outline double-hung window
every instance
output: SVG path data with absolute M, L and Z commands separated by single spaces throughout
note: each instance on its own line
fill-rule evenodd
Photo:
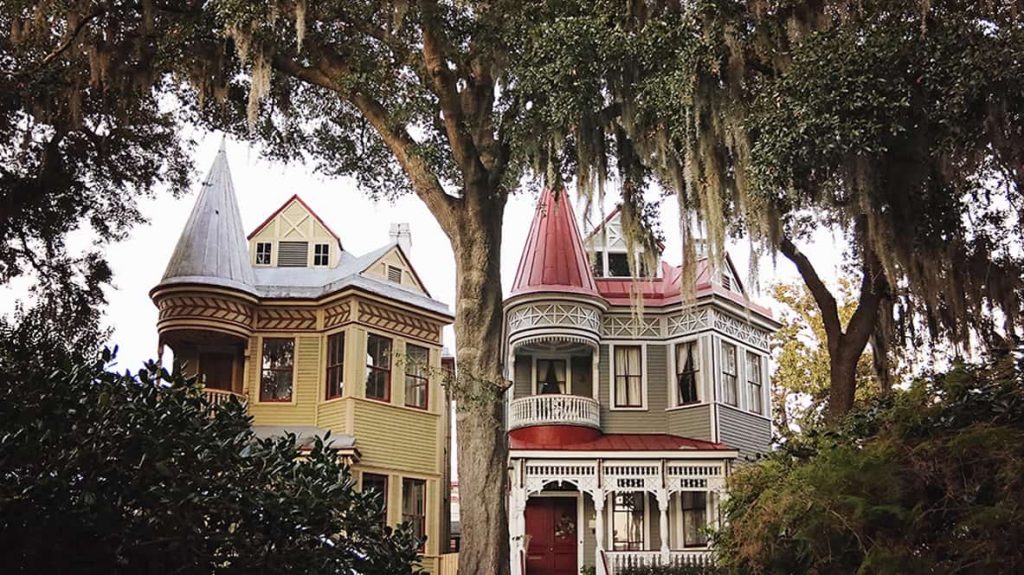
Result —
M 428 405 L 429 363 L 429 351 L 425 348 L 413 345 L 406 345 L 405 387 L 405 406 L 427 409 Z
M 755 353 L 747 352 L 746 357 L 746 377 L 750 390 L 750 411 L 760 414 L 763 414 L 763 399 L 762 390 L 763 381 L 761 357 Z
M 426 534 L 426 481 L 418 479 L 404 478 L 403 484 L 402 520 L 411 524 L 414 536 L 420 543 L 420 550 L 423 550 L 424 538 Z
M 681 492 L 682 522 L 682 541 L 683 547 L 706 546 L 707 538 L 705 531 L 707 518 L 706 508 L 707 502 L 706 492 Z
M 723 400 L 727 405 L 738 406 L 738 390 L 737 349 L 735 345 L 722 342 L 722 349 L 723 353 L 722 376 Z
M 363 473 L 362 478 L 362 491 L 365 493 L 373 492 L 380 496 L 385 524 L 387 522 L 388 500 L 388 476 L 369 473 Z
M 344 383 L 344 362 L 345 334 L 343 332 L 328 336 L 327 357 L 326 384 L 326 394 L 325 399 L 329 399 L 341 397 L 343 393 Z
M 615 346 L 614 351 L 614 406 L 618 408 L 639 408 L 643 406 L 641 346 Z
M 373 334 L 367 334 L 367 354 L 366 365 L 367 373 L 365 394 L 367 398 L 383 401 L 390 401 L 390 392 L 392 344 L 392 340 Z
M 294 355 L 294 339 L 276 338 L 264 338 L 263 342 L 260 387 L 260 402 L 287 402 L 292 400 Z
M 612 511 L 612 551 L 638 551 L 644 549 L 646 492 L 625 492 L 623 493 L 615 493 Z
M 698 393 L 698 372 L 699 368 L 698 347 L 698 341 L 691 341 L 677 344 L 675 349 L 676 353 L 675 360 L 677 380 L 677 405 L 684 405 L 699 402 Z

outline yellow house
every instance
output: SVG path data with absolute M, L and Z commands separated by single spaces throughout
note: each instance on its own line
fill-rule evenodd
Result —
M 361 487 L 384 493 L 389 524 L 408 521 L 427 537 L 422 563 L 431 571 L 448 543 L 449 403 L 441 383 L 442 328 L 454 319 L 446 305 L 433 299 L 409 262 L 411 240 L 407 224 L 391 225 L 391 243 L 360 257 L 345 251 L 339 238 L 298 196 L 294 196 L 250 234 L 245 236 L 225 152 L 222 146 L 200 192 L 163 277 L 150 294 L 159 311 L 158 329 L 161 346 L 168 345 L 193 373 L 203 376 L 209 396 L 219 399 L 236 393 L 245 400 L 257 434 L 265 437 L 293 432 L 305 443 L 330 431 L 333 447 L 350 462 Z

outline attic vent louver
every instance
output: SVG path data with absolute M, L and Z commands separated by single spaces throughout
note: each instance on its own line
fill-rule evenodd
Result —
M 278 267 L 306 267 L 308 264 L 308 242 L 288 241 L 281 241 L 278 245 Z
M 402 283 L 402 269 L 397 267 L 392 266 L 388 265 L 387 268 L 387 272 L 388 280 L 395 283 Z

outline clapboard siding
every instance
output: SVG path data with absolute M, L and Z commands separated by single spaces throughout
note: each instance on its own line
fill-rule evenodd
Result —
M 347 417 L 347 406 L 351 399 L 340 399 L 320 404 L 318 408 L 317 425 L 322 428 L 330 430 L 335 434 L 346 433 L 350 433 L 350 429 L 349 421 Z
M 514 378 L 514 397 L 518 398 L 532 395 L 532 357 L 527 355 L 515 355 Z
M 668 433 L 685 437 L 706 440 L 711 440 L 711 426 L 710 405 L 708 404 L 669 411 L 666 417 L 667 421 Z
M 356 400 L 353 411 L 353 426 L 364 465 L 393 469 L 414 469 L 420 473 L 438 473 L 438 439 L 440 420 L 438 415 L 376 402 L 369 400 Z
M 741 457 L 752 457 L 766 452 L 770 449 L 771 433 L 771 426 L 770 421 L 758 416 L 744 412 L 726 405 L 718 405 L 718 412 L 720 441 L 739 450 Z
M 647 374 L 647 409 L 643 411 L 610 410 L 611 400 L 609 346 L 600 346 L 599 377 L 602 428 L 605 433 L 662 433 L 666 431 L 665 418 L 667 403 L 667 385 L 666 346 L 658 344 L 647 345 L 645 370 Z
M 255 343 L 255 349 L 250 357 L 249 410 L 254 419 L 254 425 L 312 425 L 316 417 L 320 367 L 320 336 L 301 336 L 296 338 L 295 366 L 293 384 L 293 402 L 285 403 L 259 403 L 259 366 L 262 359 L 261 343 Z

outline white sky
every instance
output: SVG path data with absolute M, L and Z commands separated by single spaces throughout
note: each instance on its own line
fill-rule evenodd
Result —
M 387 243 L 390 223 L 405 222 L 411 223 L 413 265 L 433 296 L 454 310 L 454 261 L 448 240 L 422 203 L 412 195 L 393 202 L 373 202 L 359 191 L 351 179 L 324 179 L 303 166 L 271 163 L 259 158 L 258 152 L 244 143 L 228 141 L 227 152 L 245 230 L 249 232 L 296 192 L 340 236 L 344 249 L 358 255 Z M 144 360 L 154 357 L 157 351 L 157 311 L 147 292 L 158 283 L 195 200 L 200 181 L 210 167 L 220 143 L 220 135 L 210 134 L 198 139 L 195 158 L 197 177 L 190 192 L 177 200 L 166 194 L 141 202 L 141 210 L 150 222 L 136 228 L 129 239 L 109 247 L 106 253 L 114 274 L 113 286 L 108 292 L 107 323 L 114 329 L 112 342 L 119 345 L 118 364 L 121 369 L 137 370 Z M 502 258 L 502 284 L 506 294 L 511 286 L 533 213 L 536 197 L 528 193 L 513 195 L 506 208 Z M 824 235 L 806 250 L 822 276 L 829 280 L 835 278 L 840 251 L 829 236 Z M 672 219 L 677 213 L 675 203 L 669 199 L 662 207 L 662 226 L 666 236 L 665 259 L 675 264 L 680 260 L 679 226 Z M 761 262 L 761 284 L 764 288 L 774 281 L 799 279 L 792 264 L 780 257 L 777 267 L 769 261 Z M 23 279 L 0 289 L 0 314 L 12 311 L 16 298 L 23 297 L 28 280 Z M 742 277 L 747 274 L 748 248 L 744 243 L 729 249 Z M 453 331 L 449 328 L 445 334 L 445 345 L 454 350 Z M 754 299 L 772 306 L 765 294 L 754 294 Z M 608 193 L 610 203 L 615 194 Z M 77 245 L 87 244 L 83 238 Z

